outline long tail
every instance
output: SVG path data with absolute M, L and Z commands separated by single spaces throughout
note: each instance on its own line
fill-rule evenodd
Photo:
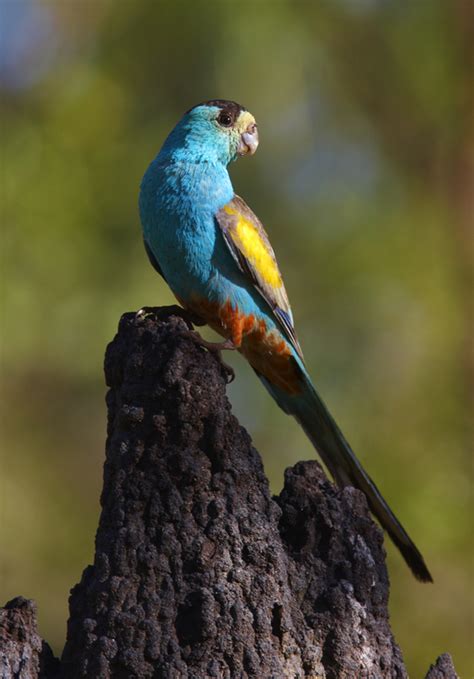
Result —
M 257 373 L 263 383 L 279 405 L 285 412 L 294 416 L 299 423 L 318 452 L 339 486 L 353 486 L 364 492 L 371 510 L 400 551 L 407 564 L 417 579 L 424 582 L 433 582 L 432 578 L 421 554 L 382 496 L 377 487 L 360 463 L 322 400 L 314 388 L 304 368 L 300 366 L 304 385 L 303 392 L 296 395 L 289 395 L 279 388 L 274 386 L 264 377 Z

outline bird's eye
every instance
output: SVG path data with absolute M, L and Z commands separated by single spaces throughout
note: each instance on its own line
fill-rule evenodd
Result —
M 223 126 L 224 127 L 230 127 L 232 123 L 232 118 L 228 112 L 222 111 L 219 115 L 217 121 L 218 119 L 219 124 Z

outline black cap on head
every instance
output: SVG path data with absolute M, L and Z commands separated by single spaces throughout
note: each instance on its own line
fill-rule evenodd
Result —
M 194 106 L 185 113 L 187 113 L 200 106 L 218 107 L 223 112 L 227 113 L 230 117 L 233 124 L 241 112 L 247 109 L 236 102 L 231 100 L 215 99 L 212 100 L 204 101 Z

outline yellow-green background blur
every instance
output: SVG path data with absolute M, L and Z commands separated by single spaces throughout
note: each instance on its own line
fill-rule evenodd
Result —
M 474 32 L 473 1 L 444 0 L 218 1 L 64 0 L 58 1 L 0 0 L 2 64 L 1 200 L 3 219 L 3 400 L 5 408 L 2 437 L 1 602 L 20 594 L 38 600 L 41 633 L 59 653 L 64 643 L 68 592 L 93 558 L 93 541 L 98 518 L 105 433 L 103 354 L 123 311 L 174 302 L 170 292 L 149 264 L 143 249 L 136 201 L 141 176 L 167 134 L 185 110 L 200 101 L 215 97 L 235 99 L 257 116 L 261 143 L 257 155 L 230 167 L 235 186 L 266 224 L 283 270 L 308 368 L 349 440 L 422 551 L 434 576 L 435 585 L 417 584 L 392 546 L 387 544 L 393 629 L 412 677 L 421 677 L 438 654 L 449 650 L 462 677 L 471 677 L 472 605 L 471 553 L 472 513 L 469 491 L 469 393 L 473 378 L 468 331 L 470 227 L 473 206 L 474 90 L 470 68 Z M 280 490 L 284 468 L 314 453 L 297 425 L 277 409 L 250 369 L 236 356 L 237 379 L 229 390 L 235 410 L 261 452 L 274 491 Z

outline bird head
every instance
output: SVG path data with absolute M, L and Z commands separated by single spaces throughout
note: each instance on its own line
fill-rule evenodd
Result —
M 251 155 L 255 152 L 258 146 L 258 133 L 255 118 L 244 108 L 235 102 L 226 100 L 210 100 L 194 107 L 187 112 L 170 135 L 163 150 L 175 150 L 180 159 L 218 161 L 226 165 L 240 156 Z

